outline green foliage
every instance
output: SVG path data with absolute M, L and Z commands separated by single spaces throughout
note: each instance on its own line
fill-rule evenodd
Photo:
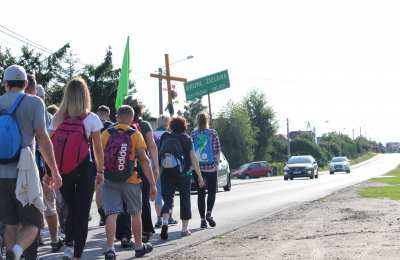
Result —
M 268 104 L 265 94 L 257 90 L 253 90 L 243 99 L 243 104 L 247 111 L 250 118 L 251 124 L 255 134 L 256 143 L 253 148 L 254 150 L 254 160 L 259 161 L 263 160 L 270 159 L 270 153 L 267 152 L 271 149 L 273 136 L 276 134 L 277 128 L 277 123 L 275 119 L 275 114 L 272 108 Z
M 326 165 L 327 161 L 328 161 L 325 155 L 320 146 L 319 146 L 313 142 L 307 139 L 299 137 L 296 138 L 290 142 L 291 148 L 291 154 L 294 155 L 312 155 L 317 161 L 320 167 Z
M 287 150 L 288 142 L 286 138 L 284 136 L 280 135 L 274 135 L 272 139 L 272 148 L 270 153 L 271 155 L 271 160 L 274 162 L 284 162 L 288 160 L 287 154 Z
M 222 112 L 218 114 L 214 121 L 214 128 L 218 131 L 223 151 L 232 169 L 238 168 L 242 164 L 252 161 L 254 158 L 254 153 L 253 148 L 256 143 L 254 129 L 253 131 L 247 110 L 242 104 L 237 104 L 229 102 Z

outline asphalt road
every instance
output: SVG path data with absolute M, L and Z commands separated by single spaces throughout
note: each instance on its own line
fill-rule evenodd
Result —
M 321 198 L 343 188 L 383 174 L 396 167 L 400 162 L 400 154 L 388 154 L 386 155 L 379 155 L 368 161 L 353 167 L 351 174 L 338 173 L 331 175 L 321 172 L 319 179 L 310 180 L 305 178 L 288 181 L 283 181 L 283 177 L 275 177 L 256 180 L 235 180 L 231 192 L 218 192 L 214 215 L 217 225 L 215 229 L 199 230 L 200 220 L 198 216 L 196 195 L 192 196 L 192 202 L 193 219 L 190 224 L 193 233 L 191 237 L 181 239 L 179 225 L 170 228 L 170 240 L 166 242 L 161 242 L 157 233 L 152 240 L 156 250 L 149 256 L 156 259 L 160 255 L 190 245 L 199 243 L 215 236 L 223 234 L 292 206 Z M 95 204 L 93 204 L 92 211 L 93 219 L 90 224 L 90 231 L 88 241 L 83 259 L 102 259 L 105 246 L 105 237 L 104 228 L 98 227 L 98 216 Z M 133 251 L 119 251 L 119 243 L 116 243 L 117 259 L 133 259 Z M 42 259 L 60 259 L 60 254 L 48 254 L 49 247 L 43 247 L 41 251 Z M 178 218 L 180 209 L 176 208 L 173 217 Z M 177 197 L 174 205 L 180 205 Z

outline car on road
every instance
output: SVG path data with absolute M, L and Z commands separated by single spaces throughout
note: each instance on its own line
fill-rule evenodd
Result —
M 219 188 L 223 188 L 225 192 L 226 191 L 230 191 L 231 189 L 231 173 L 229 164 L 226 158 L 222 152 L 220 155 L 220 160 L 217 175 L 218 173 L 217 182 L 217 187 Z M 192 183 L 191 187 L 192 191 L 196 191 L 197 189 L 197 184 L 195 181 L 194 176 L 192 179 Z
M 310 155 L 306 155 L 304 156 L 294 156 L 290 157 L 284 168 L 284 179 L 285 181 L 300 177 L 308 177 L 311 179 L 318 178 L 318 165 L 315 159 Z
M 343 172 L 350 173 L 350 162 L 348 158 L 346 157 L 334 157 L 329 164 L 329 170 L 330 174 L 334 174 L 336 172 Z
M 270 164 L 265 161 L 256 161 L 258 162 L 253 162 L 242 165 L 236 172 L 235 170 L 234 176 L 239 178 L 242 179 L 256 178 L 270 176 L 272 175 L 272 168 Z

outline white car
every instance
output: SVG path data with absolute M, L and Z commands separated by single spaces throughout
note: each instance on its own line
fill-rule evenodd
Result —
M 224 190 L 225 191 L 230 191 L 231 189 L 231 176 L 230 167 L 228 162 L 225 157 L 223 153 L 221 152 L 220 156 L 220 160 L 218 172 L 218 187 L 222 187 Z
M 350 162 L 347 157 L 333 157 L 329 165 L 329 170 L 330 174 L 334 174 L 336 172 L 343 172 L 350 173 Z

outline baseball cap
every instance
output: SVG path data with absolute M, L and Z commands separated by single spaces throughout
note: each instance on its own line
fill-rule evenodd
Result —
M 26 81 L 27 79 L 27 74 L 25 70 L 22 66 L 16 65 L 11 65 L 5 69 L 3 76 L 3 80 L 5 81 L 24 80 Z
M 40 97 L 44 97 L 45 95 L 45 91 L 42 85 L 38 84 L 36 90 L 37 88 L 37 96 Z

